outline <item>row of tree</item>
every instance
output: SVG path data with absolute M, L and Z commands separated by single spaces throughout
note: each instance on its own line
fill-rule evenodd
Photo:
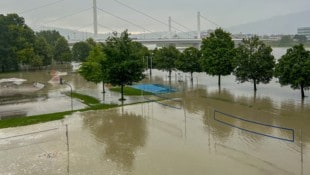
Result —
M 51 64 L 53 60 L 57 62 L 64 62 L 71 61 L 72 56 L 67 40 L 56 31 L 43 31 L 35 33 L 32 29 L 25 24 L 24 18 L 20 17 L 16 14 L 12 14 L 4 15 L 0 14 L 0 72 L 11 71 L 16 71 L 20 69 L 20 67 L 39 68 L 43 66 L 47 66 Z
M 236 80 L 242 83 L 247 81 L 253 83 L 254 87 L 254 91 L 257 91 L 257 84 L 264 83 L 269 83 L 273 77 L 278 77 L 281 85 L 290 85 L 295 89 L 301 89 L 301 97 L 305 98 L 304 89 L 310 88 L 310 52 L 305 50 L 303 45 L 297 45 L 292 48 L 288 49 L 286 54 L 279 59 L 277 64 L 272 52 L 272 48 L 266 45 L 256 37 L 245 39 L 236 48 L 230 34 L 219 28 L 214 31 L 208 38 L 203 39 L 200 50 L 193 47 L 188 48 L 181 52 L 173 46 L 165 47 L 148 52 L 147 48 L 136 42 L 133 42 L 126 31 L 119 36 L 115 32 L 114 36 L 107 39 L 105 44 L 101 43 L 93 45 L 90 54 L 82 65 L 80 72 L 87 80 L 97 83 L 102 82 L 110 83 L 114 85 L 124 86 L 143 79 L 143 72 L 146 68 L 143 59 L 153 57 L 153 67 L 161 70 L 168 71 L 170 77 L 173 70 L 178 70 L 191 73 L 191 81 L 193 72 L 205 72 L 210 75 L 214 76 L 218 76 L 218 85 L 221 86 L 221 76 L 233 74 L 236 76 Z
M 277 64 L 272 52 L 272 48 L 263 43 L 257 36 L 243 40 L 236 48 L 230 34 L 219 28 L 214 31 L 211 35 L 202 41 L 201 50 L 194 48 L 188 48 L 181 54 L 175 47 L 171 46 L 154 51 L 154 61 L 157 68 L 168 71 L 170 77 L 172 70 L 177 69 L 182 71 L 191 73 L 196 72 L 205 72 L 210 75 L 214 76 L 218 76 L 218 84 L 220 87 L 221 81 L 221 76 L 229 75 L 233 73 L 236 77 L 237 81 L 242 83 L 247 81 L 253 83 L 254 87 L 254 91 L 257 91 L 257 84 L 262 83 L 269 83 L 273 77 L 278 77 L 281 85 L 290 85 L 294 89 L 301 89 L 301 98 L 305 98 L 304 90 L 310 88 L 310 52 L 305 50 L 302 44 L 294 46 L 293 48 L 288 49 L 286 54 L 279 59 Z

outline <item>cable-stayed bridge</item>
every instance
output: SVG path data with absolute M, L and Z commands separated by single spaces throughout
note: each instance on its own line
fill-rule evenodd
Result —
M 83 7 L 83 9 L 76 10 L 75 12 L 61 16 L 62 17 L 55 18 L 44 23 L 46 25 L 52 26 L 56 22 L 61 21 L 80 14 L 92 11 L 93 15 L 92 23 L 87 24 L 82 26 L 74 30 L 81 31 L 85 28 L 90 28 L 90 25 L 93 29 L 93 34 L 88 36 L 93 38 L 97 41 L 104 42 L 105 38 L 101 37 L 102 35 L 98 33 L 99 29 L 104 29 L 110 33 L 117 31 L 112 28 L 110 24 L 101 24 L 102 20 L 98 22 L 98 13 L 101 13 L 114 19 L 126 25 L 127 27 L 123 29 L 117 29 L 123 31 L 130 26 L 137 29 L 136 33 L 145 34 L 156 34 L 152 38 L 144 37 L 142 40 L 141 38 L 137 39 L 133 38 L 134 40 L 143 44 L 150 47 L 163 47 L 169 45 L 174 45 L 180 49 L 185 48 L 192 46 L 198 48 L 201 44 L 201 38 L 208 34 L 205 32 L 201 32 L 201 21 L 208 23 L 208 26 L 221 27 L 220 25 L 215 22 L 204 16 L 199 12 L 197 12 L 197 19 L 193 20 L 197 22 L 197 26 L 193 27 L 188 27 L 182 24 L 174 19 L 170 16 L 168 17 L 168 21 L 164 21 L 139 9 L 136 8 L 125 3 L 120 0 L 112 0 L 117 5 L 143 17 L 168 29 L 164 32 L 153 31 L 145 26 L 147 25 L 140 24 L 136 21 L 127 19 L 129 17 L 120 16 L 111 11 L 111 9 L 103 8 L 97 5 L 97 0 L 93 0 L 92 7 Z M 22 15 L 27 13 L 31 13 L 35 11 L 59 4 L 60 4 L 66 0 L 51 0 L 52 2 L 47 3 L 37 7 L 20 12 Z M 74 37 L 74 40 L 68 38 L 70 45 L 72 45 L 76 42 L 83 40 L 84 39 Z M 241 39 L 232 39 L 236 42 L 240 42 Z M 208 31 L 205 28 L 204 31 Z M 188 33 L 185 36 L 184 33 Z

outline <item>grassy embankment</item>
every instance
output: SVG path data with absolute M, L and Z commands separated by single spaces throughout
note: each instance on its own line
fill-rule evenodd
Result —
M 78 110 L 61 112 L 48 114 L 37 115 L 25 117 L 16 118 L 12 118 L 0 120 L 0 128 L 5 128 L 23 126 L 46 122 L 51 121 L 64 119 L 65 116 L 68 115 L 72 114 L 73 112 L 82 111 L 95 110 L 99 110 L 113 108 L 118 107 L 118 105 L 114 104 L 100 104 L 100 101 L 96 98 L 81 94 L 74 92 L 73 91 L 72 96 L 72 97 L 80 100 L 89 107 L 82 109 Z M 124 87 L 124 94 L 127 95 L 141 95 L 141 91 L 139 90 L 128 87 Z M 112 88 L 109 90 L 113 91 L 120 92 L 120 87 L 115 87 L 117 88 Z M 145 92 L 144 90 L 143 94 L 146 95 L 150 95 L 153 93 Z M 70 96 L 70 92 L 66 95 Z

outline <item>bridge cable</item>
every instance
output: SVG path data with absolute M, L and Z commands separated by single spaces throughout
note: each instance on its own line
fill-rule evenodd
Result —
M 201 15 L 200 16 L 201 18 L 205 20 L 218 27 L 222 27 L 221 26 L 214 22 L 209 19 L 208 18 Z
M 126 22 L 139 28 L 144 30 L 145 31 L 149 31 L 147 32 L 152 33 L 152 31 L 145 28 L 141 26 L 131 22 L 130 21 L 118 16 L 111 13 L 98 7 L 96 8 L 101 11 L 114 17 L 121 20 Z
M 31 9 L 26 10 L 19 12 L 19 14 L 23 14 L 31 12 L 39 9 L 54 5 L 63 1 L 65 0 L 59 0 L 57 1 L 56 1 L 49 3 L 36 7 L 35 7 Z
M 48 23 L 52 23 L 56 21 L 62 20 L 62 19 L 70 17 L 84 12 L 89 10 L 93 8 L 91 7 L 89 7 L 89 8 L 81 10 L 77 12 L 66 15 L 52 20 L 46 22 L 48 25 Z
M 107 26 L 103 25 L 99 23 L 98 25 L 113 32 L 117 30 L 114 30 L 111 28 Z
M 193 30 L 183 25 L 172 19 L 171 20 L 171 21 L 180 26 L 184 28 L 189 31 L 191 31 Z M 184 31 L 183 30 L 183 32 L 184 32 Z
M 165 25 L 163 26 L 167 26 L 167 23 L 164 22 L 156 18 L 151 16 L 152 15 L 148 15 L 148 14 L 141 11 L 128 5 L 124 3 L 119 1 L 120 0 L 112 0 L 119 4 L 128 8 L 134 11 L 147 17 L 159 23 Z M 185 32 L 183 31 L 182 31 L 172 26 L 172 28 L 178 31 Z

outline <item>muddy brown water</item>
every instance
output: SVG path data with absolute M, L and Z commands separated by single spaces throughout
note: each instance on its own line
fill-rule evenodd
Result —
M 170 85 L 167 73 L 154 70 L 152 79 L 145 79 L 144 83 L 158 83 L 177 88 L 179 92 L 157 96 L 127 97 L 127 103 L 136 101 L 159 100 L 107 110 L 80 112 L 67 116 L 64 120 L 35 125 L 16 128 L 0 129 L 0 174 L 146 174 L 256 174 L 310 174 L 310 141 L 310 99 L 301 100 L 299 90 L 293 90 L 288 87 L 281 87 L 274 79 L 270 84 L 258 86 L 258 92 L 254 95 L 252 83 L 237 84 L 233 76 L 223 77 L 221 89 L 217 85 L 217 77 L 209 77 L 203 73 L 195 74 L 193 84 L 189 80 L 188 75 L 174 71 Z M 66 77 L 76 90 L 102 99 L 101 86 L 87 83 L 79 76 L 73 74 Z M 47 92 L 53 94 L 48 96 L 55 104 L 60 96 L 64 99 L 64 104 L 68 102 L 68 97 L 62 96 L 58 87 L 51 87 Z M 118 95 L 108 91 L 104 99 L 108 103 L 117 102 Z M 69 128 L 67 138 L 65 124 Z M 308 96 L 310 91 L 305 91 Z

